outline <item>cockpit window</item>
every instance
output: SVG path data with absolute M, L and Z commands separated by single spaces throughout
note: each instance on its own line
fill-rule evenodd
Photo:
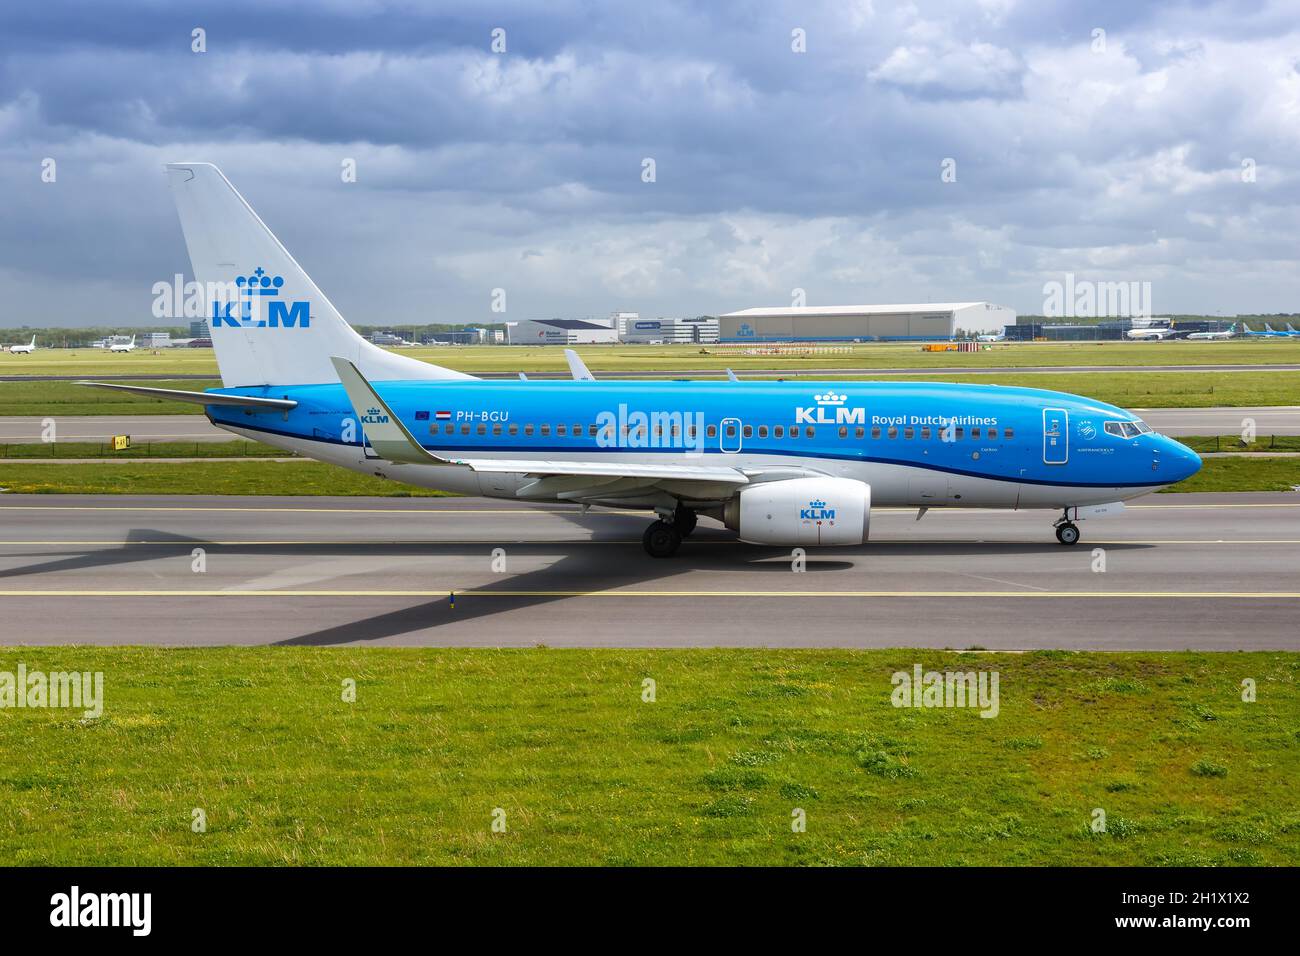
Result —
M 1128 422 L 1108 421 L 1104 423 L 1105 433 L 1124 438 L 1132 438 L 1151 431 L 1150 427 L 1139 421 Z

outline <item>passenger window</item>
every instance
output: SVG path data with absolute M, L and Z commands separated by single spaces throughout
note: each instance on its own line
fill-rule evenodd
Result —
M 736 429 L 734 425 L 727 425 L 725 433 L 727 437 L 735 437 L 736 433 Z
M 743 437 L 748 438 L 752 437 L 753 433 L 753 428 L 749 425 L 744 425 L 742 432 Z
M 594 424 L 588 426 L 588 433 L 590 437 L 596 437 L 598 433 L 598 426 Z
M 572 426 L 572 433 L 571 431 L 573 437 L 581 437 L 583 432 L 582 426 L 580 424 L 576 424 Z
M 956 427 L 954 430 L 954 440 L 961 440 L 964 436 L 964 429 L 961 427 Z
M 430 434 L 432 435 L 436 435 L 439 433 L 440 429 L 439 425 L 436 423 L 432 423 L 429 428 Z
M 913 439 L 915 433 L 913 427 L 909 426 L 904 429 L 904 438 L 909 440 Z
M 972 427 L 970 434 L 971 439 L 979 439 L 980 435 L 980 428 L 976 427 Z
M 638 426 L 635 431 L 635 436 L 638 441 L 643 441 L 646 436 L 646 426 Z
M 560 437 L 565 437 L 567 434 L 567 426 L 563 424 L 558 424 L 556 427 L 556 435 Z
M 800 430 L 798 426 L 791 426 L 789 430 L 789 438 L 793 440 L 798 438 Z
M 871 430 L 871 439 L 879 439 L 881 436 L 881 428 L 878 426 L 873 426 Z
M 706 429 L 706 436 L 710 438 L 716 437 L 717 430 L 715 425 L 708 425 Z
M 773 436 L 776 438 L 780 438 L 784 437 L 784 426 L 778 425 L 773 427 Z
M 689 438 L 693 439 L 696 437 L 697 431 L 696 426 L 692 425 L 687 427 L 687 434 Z
M 921 428 L 921 438 L 924 440 L 931 440 L 931 429 L 927 426 Z
M 514 436 L 518 434 L 518 425 L 513 423 L 509 425 L 508 431 L 510 435 Z
M 894 426 L 890 426 L 887 431 L 887 435 L 889 439 L 893 439 L 897 438 L 898 434 L 898 429 Z
M 500 436 L 502 433 L 502 426 L 499 424 L 493 424 L 492 434 L 495 436 Z
M 446 435 L 450 435 L 454 434 L 455 430 L 455 426 L 448 422 L 445 426 L 444 432 Z
M 482 436 L 486 435 L 486 425 L 481 423 L 476 426 L 476 431 L 478 435 Z
M 764 425 L 759 427 L 758 432 L 760 438 L 768 438 L 768 426 Z
M 863 439 L 865 435 L 865 428 L 861 426 L 855 427 L 855 438 L 859 439 Z
M 671 438 L 675 438 L 679 437 L 680 430 L 679 426 L 673 424 L 670 429 Z
M 989 428 L 987 432 L 987 436 L 990 440 L 994 440 L 998 437 L 998 433 L 996 428 Z
M 1013 429 L 1009 427 L 1003 429 L 1003 436 L 1005 440 L 1009 440 L 1013 438 Z
M 838 430 L 838 434 L 841 439 L 847 438 L 848 430 L 846 426 L 841 426 Z
M 524 434 L 527 436 L 532 436 L 534 432 L 534 427 L 531 423 L 524 426 Z
M 460 430 L 462 435 L 466 435 L 466 436 L 470 434 L 470 426 L 467 424 L 462 424 Z
M 545 437 L 549 437 L 550 433 L 550 424 L 543 424 L 539 426 L 539 432 L 540 436 Z

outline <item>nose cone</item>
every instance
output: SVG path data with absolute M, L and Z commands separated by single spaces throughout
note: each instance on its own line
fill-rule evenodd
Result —
M 1202 460 L 1198 454 L 1183 444 L 1165 436 L 1160 436 L 1160 469 L 1164 477 L 1176 482 L 1190 477 L 1198 472 L 1202 466 Z

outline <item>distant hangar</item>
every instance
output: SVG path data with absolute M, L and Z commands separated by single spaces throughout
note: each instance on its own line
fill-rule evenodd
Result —
M 726 343 L 766 342 L 829 342 L 863 340 L 888 341 L 946 340 L 965 335 L 1001 334 L 1006 326 L 1016 324 L 1017 315 L 1013 309 L 986 302 L 942 303 L 771 308 L 753 308 L 721 315 L 719 319 L 719 341 Z

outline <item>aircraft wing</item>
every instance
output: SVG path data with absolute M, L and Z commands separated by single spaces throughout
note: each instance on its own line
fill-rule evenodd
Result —
M 688 463 L 643 463 L 585 460 L 555 460 L 539 458 L 517 458 L 503 459 L 439 455 L 423 447 L 351 362 L 335 356 L 332 361 L 353 407 L 360 419 L 371 448 L 382 458 L 397 463 L 460 467 L 486 473 L 515 473 L 536 476 L 539 480 L 529 487 L 542 487 L 541 482 L 555 477 L 575 480 L 565 490 L 572 496 L 607 485 L 602 479 L 632 479 L 642 486 L 659 482 L 692 483 L 703 491 L 705 486 L 728 486 L 748 484 L 753 476 L 768 480 L 774 477 L 789 477 L 784 473 L 755 472 L 752 476 L 734 467 Z

